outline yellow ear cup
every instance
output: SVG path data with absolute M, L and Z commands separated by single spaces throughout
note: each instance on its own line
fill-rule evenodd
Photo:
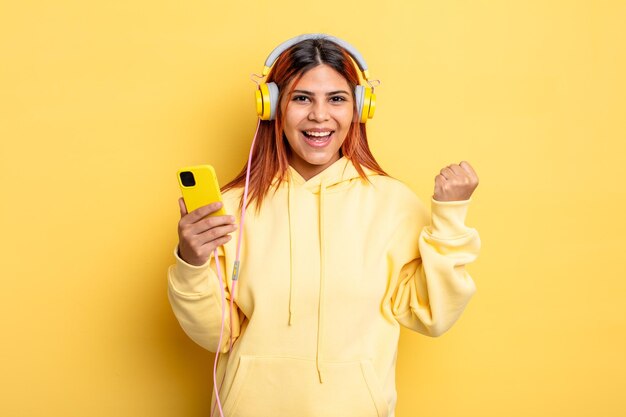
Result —
M 368 118 L 372 118 L 373 114 L 371 107 L 372 102 L 372 98 L 374 98 L 374 108 L 375 106 L 375 95 L 371 93 L 373 89 L 365 87 L 364 92 L 363 103 L 360 118 L 360 123 L 367 123 Z
M 368 116 L 369 119 L 372 119 L 374 115 L 376 107 L 376 94 L 373 93 L 373 92 L 371 93 L 370 102 Z
M 263 102 L 262 93 L 259 85 L 259 88 L 255 91 L 256 105 L 256 111 L 258 116 L 262 118 L 263 110 Z
M 270 120 L 271 111 L 270 100 L 270 92 L 267 84 L 264 83 L 259 85 L 259 88 L 256 92 L 256 103 L 257 115 L 263 120 Z

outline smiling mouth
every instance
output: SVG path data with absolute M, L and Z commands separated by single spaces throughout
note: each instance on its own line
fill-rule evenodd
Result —
M 329 145 L 332 141 L 334 137 L 334 131 L 325 131 L 321 132 L 313 131 L 301 131 L 305 142 L 309 146 L 315 148 L 324 148 Z
M 330 137 L 334 132 L 335 131 L 325 131 L 321 132 L 315 131 L 302 131 L 302 132 L 306 138 L 316 141 L 324 141 Z

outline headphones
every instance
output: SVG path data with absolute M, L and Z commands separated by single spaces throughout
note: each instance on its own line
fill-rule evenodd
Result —
M 367 65 L 361 54 L 352 46 L 347 42 L 332 36 L 317 33 L 315 34 L 304 34 L 290 39 L 282 43 L 273 50 L 268 57 L 265 62 L 262 74 L 260 78 L 267 76 L 271 67 L 282 53 L 294 45 L 302 41 L 312 39 L 322 39 L 330 41 L 340 46 L 354 59 L 362 73 L 363 77 L 368 84 L 368 87 L 360 84 L 355 87 L 355 96 L 357 111 L 359 117 L 360 123 L 364 123 L 373 117 L 376 106 L 376 97 L 374 93 L 374 87 L 369 80 L 369 73 Z M 256 92 L 256 105 L 257 113 L 261 120 L 274 120 L 276 115 L 276 110 L 278 105 L 279 91 L 278 86 L 273 82 L 268 83 L 259 83 Z

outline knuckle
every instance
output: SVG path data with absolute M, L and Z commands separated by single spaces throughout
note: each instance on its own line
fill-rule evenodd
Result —
M 206 206 L 205 205 L 206 213 L 207 214 L 209 214 L 214 212 L 218 210 L 219 208 L 218 203 L 212 203 Z
M 207 213 L 204 207 L 199 207 L 201 208 L 197 208 L 193 213 L 195 218 L 193 219 L 195 220 L 202 219 Z
M 206 232 L 206 236 L 208 240 L 208 241 L 212 241 L 216 239 L 216 233 L 214 229 L 211 229 Z
M 213 228 L 212 231 L 213 240 L 216 240 L 220 238 L 224 235 L 224 232 L 222 228 Z

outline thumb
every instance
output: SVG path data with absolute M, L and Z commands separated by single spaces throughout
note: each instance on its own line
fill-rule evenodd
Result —
M 181 218 L 188 213 L 187 212 L 186 206 L 184 202 L 184 200 L 181 196 L 178 201 L 179 202 L 179 206 Z

